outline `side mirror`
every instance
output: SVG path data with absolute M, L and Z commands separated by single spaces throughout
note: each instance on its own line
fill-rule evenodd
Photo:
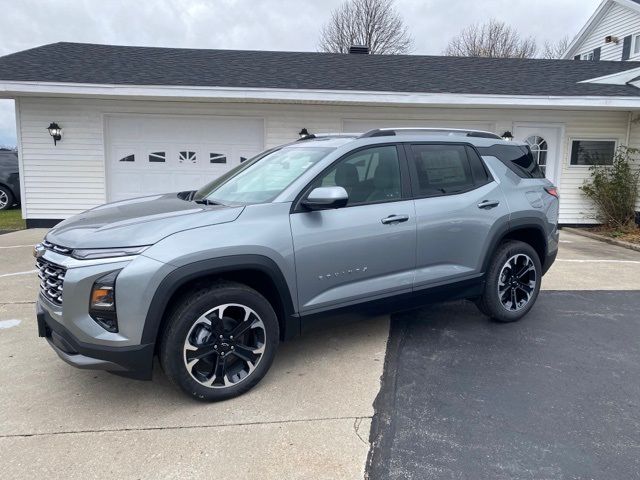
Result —
M 348 193 L 343 187 L 336 186 L 332 187 L 320 187 L 313 189 L 302 203 L 305 207 L 311 210 L 320 210 L 341 208 L 347 205 L 348 201 Z

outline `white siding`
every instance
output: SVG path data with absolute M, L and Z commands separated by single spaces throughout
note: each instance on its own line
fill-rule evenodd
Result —
M 630 137 L 629 146 L 636 149 L 640 150 L 640 115 L 634 115 L 630 124 Z M 636 155 L 636 167 L 640 170 L 640 155 Z M 636 204 L 636 210 L 640 212 L 640 191 Z
M 626 141 L 628 118 L 627 112 L 502 109 L 427 108 L 284 104 L 242 104 L 226 103 L 105 100 L 22 97 L 19 102 L 19 111 L 24 183 L 24 217 L 31 219 L 55 219 L 64 218 L 106 202 L 104 130 L 104 115 L 110 113 L 131 113 L 173 115 L 244 115 L 265 119 L 265 148 L 295 140 L 302 126 L 313 132 L 341 132 L 345 121 L 356 120 L 375 123 L 383 120 L 393 126 L 424 120 L 430 126 L 435 124 L 474 123 L 489 125 L 498 133 L 514 129 L 514 123 L 527 122 L 562 124 L 565 128 L 560 186 L 562 196 L 561 219 L 562 223 L 581 223 L 593 221 L 588 218 L 591 209 L 578 188 L 588 176 L 588 169 L 569 166 L 569 138 L 614 138 L 622 144 Z M 45 129 L 52 120 L 58 122 L 63 129 L 63 137 L 56 147 Z
M 590 33 L 576 48 L 573 56 L 589 52 L 601 46 L 601 60 L 609 60 L 620 61 L 622 57 L 623 40 L 626 36 L 640 33 L 640 13 L 639 13 L 617 3 L 613 2 L 595 27 Z M 605 44 L 605 37 L 610 35 L 618 37 L 620 41 L 617 45 L 614 43 Z

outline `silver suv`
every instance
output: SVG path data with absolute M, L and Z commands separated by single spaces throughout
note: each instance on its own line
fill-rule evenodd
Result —
M 254 387 L 269 369 L 280 341 L 294 337 L 330 320 L 345 321 L 366 314 L 407 310 L 430 302 L 464 298 L 474 301 L 482 313 L 500 322 L 517 321 L 533 307 L 539 292 L 541 279 L 556 257 L 558 241 L 558 192 L 544 177 L 526 145 L 502 140 L 494 134 L 472 131 L 379 129 L 360 135 L 310 135 L 302 140 L 264 152 L 196 191 L 150 196 L 100 206 L 62 222 L 34 249 L 42 285 L 37 304 L 39 332 L 63 360 L 79 368 L 102 369 L 134 378 L 150 379 L 156 354 L 167 376 L 188 395 L 209 402 L 234 397 Z

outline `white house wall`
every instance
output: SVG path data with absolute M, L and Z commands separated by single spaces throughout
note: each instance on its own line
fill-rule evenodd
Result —
M 562 197 L 561 223 L 588 223 L 594 221 L 588 217 L 591 210 L 578 188 L 588 175 L 588 168 L 568 166 L 570 143 L 571 138 L 617 139 L 620 144 L 625 144 L 628 131 L 628 116 L 627 112 L 492 109 L 382 107 L 281 104 L 193 103 L 158 101 L 134 101 L 23 97 L 18 100 L 22 175 L 24 180 L 23 211 L 27 219 L 58 219 L 67 217 L 106 202 L 104 127 L 106 114 L 209 115 L 243 115 L 265 119 L 265 148 L 295 140 L 301 128 L 305 127 L 311 132 L 340 132 L 349 120 L 372 121 L 386 120 L 391 126 L 399 126 L 403 123 L 414 125 L 416 121 L 424 120 L 428 125 L 470 122 L 492 126 L 497 133 L 514 129 L 514 124 L 525 122 L 564 125 L 565 136 L 562 142 L 562 159 L 560 188 Z M 63 138 L 55 148 L 46 128 L 53 120 L 63 127 Z
M 640 33 L 640 14 L 637 12 L 617 3 L 613 3 L 605 13 L 599 22 L 586 38 L 575 48 L 574 55 L 582 54 L 592 51 L 601 46 L 601 60 L 607 60 L 620 61 L 622 58 L 623 38 L 627 36 Z M 613 43 L 605 44 L 605 37 L 610 35 L 617 36 L 620 40 L 618 44 Z
M 631 119 L 630 128 L 629 132 L 630 136 L 629 146 L 636 149 L 640 150 L 640 114 L 634 114 Z M 640 154 L 635 154 L 636 159 L 635 164 L 637 169 L 640 169 Z M 636 204 L 636 210 L 640 212 L 640 191 Z

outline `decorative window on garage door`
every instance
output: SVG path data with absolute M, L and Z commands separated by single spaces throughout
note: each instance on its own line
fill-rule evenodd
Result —
M 210 153 L 210 163 L 214 164 L 219 163 L 223 163 L 221 164 L 227 163 L 227 159 L 225 154 L 217 153 Z
M 164 152 L 153 152 L 149 154 L 149 162 L 156 163 L 164 163 L 166 160 L 166 153 Z
M 179 163 L 184 164 L 186 163 L 191 164 L 195 164 L 197 160 L 196 153 L 197 152 L 191 151 L 180 151 L 178 157 Z
M 129 154 L 119 159 L 119 162 L 134 162 L 135 160 L 135 155 L 133 154 Z

